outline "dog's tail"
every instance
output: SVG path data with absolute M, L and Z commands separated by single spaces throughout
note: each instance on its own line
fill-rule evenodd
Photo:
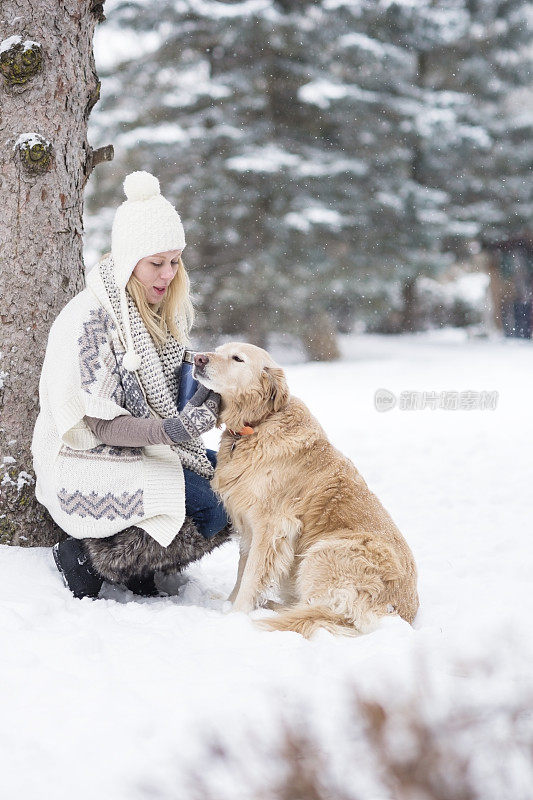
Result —
M 310 638 L 315 631 L 321 628 L 325 629 L 331 633 L 352 636 L 356 636 L 372 631 L 377 625 L 381 615 L 368 613 L 356 621 L 348 618 L 325 605 L 316 604 L 311 605 L 302 603 L 282 609 L 273 617 L 260 620 L 256 623 L 265 630 L 276 631 L 293 631 L 302 635 L 306 638 Z

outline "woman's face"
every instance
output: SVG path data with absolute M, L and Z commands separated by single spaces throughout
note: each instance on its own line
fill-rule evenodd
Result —
M 163 299 L 171 282 L 177 271 L 182 250 L 172 250 L 151 255 L 143 258 L 138 261 L 133 271 L 133 275 L 139 280 L 144 287 L 146 292 L 146 299 L 149 304 L 159 304 Z

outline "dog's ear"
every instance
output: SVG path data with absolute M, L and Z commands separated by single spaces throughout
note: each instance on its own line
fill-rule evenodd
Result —
M 272 410 L 276 412 L 280 410 L 289 401 L 289 390 L 285 375 L 282 369 L 278 367 L 267 367 L 263 369 L 261 377 L 262 386 L 266 396 L 270 402 Z

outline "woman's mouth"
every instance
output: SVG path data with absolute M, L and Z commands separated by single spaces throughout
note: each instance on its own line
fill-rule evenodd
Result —
M 158 287 L 154 286 L 153 288 L 158 296 L 163 296 L 166 291 L 166 288 L 168 287 Z

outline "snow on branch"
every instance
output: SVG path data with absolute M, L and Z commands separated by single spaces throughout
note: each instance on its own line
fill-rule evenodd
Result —
M 41 144 L 47 146 L 51 144 L 48 140 L 39 134 L 34 132 L 21 133 L 13 146 L 13 150 L 23 147 L 31 148 L 38 144 Z
M 328 108 L 332 102 L 347 99 L 355 100 L 374 103 L 378 100 L 378 95 L 374 92 L 362 89 L 354 85 L 349 86 L 325 80 L 315 80 L 300 87 L 298 91 L 298 99 L 303 102 L 315 105 L 324 109 Z

